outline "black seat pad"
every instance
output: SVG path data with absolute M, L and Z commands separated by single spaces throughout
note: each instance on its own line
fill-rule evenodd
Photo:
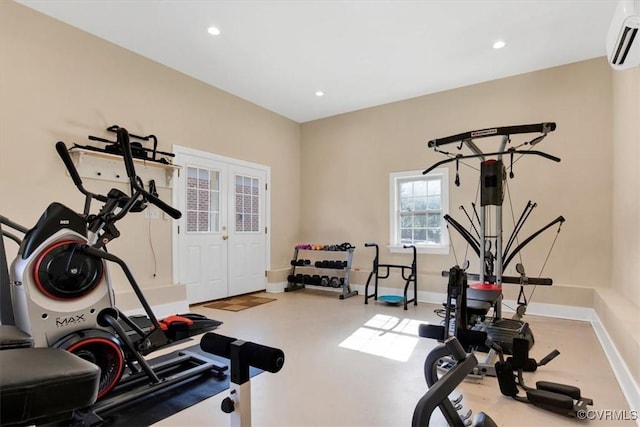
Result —
M 0 422 L 4 426 L 20 424 L 36 424 L 45 421 L 60 420 L 69 417 L 73 410 L 91 405 L 97 398 L 100 374 L 98 366 L 64 350 L 53 348 L 18 348 L 0 351 L 0 405 L 2 409 Z

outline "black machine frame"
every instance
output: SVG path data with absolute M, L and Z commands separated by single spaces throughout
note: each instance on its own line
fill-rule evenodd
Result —
M 514 178 L 513 165 L 519 159 L 514 159 L 515 155 L 523 156 L 533 155 L 555 162 L 561 162 L 560 158 L 532 148 L 556 130 L 556 122 L 543 122 L 543 123 L 489 128 L 465 132 L 428 141 L 428 147 L 450 158 L 435 163 L 422 172 L 427 174 L 438 166 L 452 162 L 456 162 L 456 172 L 455 185 L 460 186 L 458 170 L 460 161 L 467 159 L 477 159 L 481 160 L 480 179 L 481 206 L 478 213 L 475 203 L 471 204 L 475 215 L 471 215 L 461 206 L 470 222 L 476 236 L 448 214 L 444 218 L 448 224 L 461 235 L 480 259 L 480 266 L 478 274 L 466 274 L 469 278 L 501 288 L 502 283 L 519 284 L 521 288 L 518 304 L 523 315 L 528 303 L 523 291 L 525 285 L 539 285 L 550 286 L 554 281 L 550 278 L 542 278 L 526 277 L 523 267 L 517 267 L 518 271 L 522 270 L 520 276 L 504 276 L 505 269 L 518 253 L 538 236 L 555 224 L 559 224 L 558 233 L 565 220 L 564 216 L 559 216 L 513 247 L 525 222 L 537 204 L 529 201 L 515 225 L 506 245 L 503 245 L 503 217 L 502 206 L 507 175 L 503 160 L 504 156 L 510 156 L 509 178 Z M 488 137 L 501 137 L 499 150 L 490 152 L 482 152 L 475 140 Z M 536 133 L 541 134 L 515 147 L 506 147 L 511 141 L 511 135 Z M 439 148 L 450 144 L 457 144 L 458 151 L 466 146 L 473 153 L 469 155 L 455 154 Z M 495 224 L 492 233 L 487 220 L 491 215 L 490 208 L 494 211 Z M 501 307 L 497 306 L 497 318 L 501 317 Z M 449 271 L 443 271 L 442 276 L 447 277 Z M 519 148 L 529 146 L 528 151 Z M 476 219 L 479 227 L 474 226 Z M 496 249 L 491 253 L 491 246 Z

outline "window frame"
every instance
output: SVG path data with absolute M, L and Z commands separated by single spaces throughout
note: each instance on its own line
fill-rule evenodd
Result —
M 441 242 L 439 245 L 415 244 L 417 253 L 426 254 L 441 254 L 445 255 L 449 254 L 449 237 L 448 230 L 444 216 L 449 213 L 449 193 L 448 168 L 436 168 L 427 175 L 423 175 L 421 170 L 417 170 L 394 172 L 389 173 L 389 205 L 390 209 L 389 226 L 389 248 L 392 253 L 404 253 L 412 250 L 403 248 L 400 237 L 399 185 L 399 181 L 415 178 L 434 179 L 439 179 L 441 184 L 441 211 L 442 215 L 441 224 Z

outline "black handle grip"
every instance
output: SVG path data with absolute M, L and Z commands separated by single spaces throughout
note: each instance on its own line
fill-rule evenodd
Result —
M 284 352 L 280 349 L 274 348 L 251 342 L 245 342 L 241 344 L 240 354 L 240 358 L 251 366 L 270 372 L 275 373 L 281 370 L 284 364 L 285 357 Z M 201 340 L 200 346 L 203 351 L 226 358 L 231 358 L 231 349 L 232 343 L 238 341 L 237 339 L 210 332 L 205 334 Z
M 82 181 L 75 166 L 73 162 L 66 146 L 62 141 L 57 142 L 55 147 L 60 157 L 64 163 L 73 181 L 76 186 L 82 186 Z
M 366 247 L 379 246 L 376 243 L 365 243 L 364 246 Z
M 127 175 L 131 180 L 135 180 L 136 175 L 135 168 L 133 160 L 129 138 L 129 134 L 125 128 L 118 128 L 117 133 L 117 140 L 122 150 Z

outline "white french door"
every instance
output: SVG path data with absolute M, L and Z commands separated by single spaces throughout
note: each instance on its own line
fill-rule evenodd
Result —
M 174 146 L 174 164 L 181 167 L 174 182 L 174 203 L 183 215 L 174 228 L 174 281 L 186 285 L 188 303 L 192 304 L 265 289 L 266 285 L 265 273 L 268 259 L 267 236 L 267 206 L 266 187 L 268 179 L 268 168 L 182 147 Z
M 230 295 L 236 295 L 255 291 L 266 288 L 265 272 L 266 268 L 266 234 L 267 230 L 265 220 L 266 201 L 264 196 L 266 179 L 266 173 L 257 169 L 236 165 L 230 165 L 228 175 L 230 179 L 229 194 L 230 198 L 229 203 L 230 207 L 229 211 L 233 213 L 233 217 L 228 226 L 228 251 L 229 255 L 228 272 Z

